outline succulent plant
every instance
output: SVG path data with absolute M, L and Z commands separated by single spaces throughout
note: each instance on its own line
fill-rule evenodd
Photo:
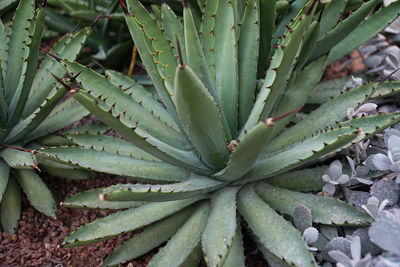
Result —
M 392 209 L 390 210 L 382 210 L 378 211 L 375 222 L 371 226 L 369 230 L 369 234 L 371 241 L 383 249 L 391 253 L 398 255 L 400 255 L 400 245 L 398 241 L 400 237 L 400 209 Z
M 56 204 L 50 191 L 35 170 L 39 170 L 38 163 L 45 169 L 49 168 L 60 173 L 65 171 L 64 175 L 73 173 L 75 168 L 69 166 L 47 162 L 42 162 L 33 154 L 33 150 L 51 136 L 50 134 L 80 119 L 88 113 L 72 98 L 55 107 L 68 90 L 60 84 L 49 73 L 59 76 L 64 76 L 66 72 L 52 57 L 45 57 L 37 71 L 37 63 L 45 13 L 44 7 L 45 2 L 35 10 L 35 1 L 31 0 L 20 1 L 15 13 L 12 24 L 9 28 L 4 26 L 0 19 L 0 187 L 1 221 L 3 232 L 14 233 L 18 225 L 21 209 L 21 188 L 34 208 L 48 216 L 54 217 Z M 51 51 L 56 54 L 74 60 L 83 46 L 90 29 L 86 29 L 75 34 L 70 34 L 63 37 L 52 47 Z M 88 171 L 79 169 L 78 173 L 88 176 Z
M 336 189 L 336 185 L 342 184 L 346 184 L 350 179 L 348 175 L 342 173 L 342 165 L 340 161 L 336 160 L 331 163 L 329 168 L 327 171 L 327 173 L 322 176 L 322 178 L 326 183 L 324 187 L 323 186 L 323 191 L 329 194 L 329 195 L 333 195 L 334 194 Z
M 398 173 L 396 180 L 397 183 L 400 183 L 400 131 L 395 129 L 391 129 L 386 131 L 384 136 L 385 144 L 388 150 L 387 155 L 381 154 L 381 153 L 371 156 L 369 161 L 367 161 L 370 169 L 375 169 L 383 171 L 390 171 Z
M 388 203 L 388 201 L 386 198 L 385 200 L 381 202 L 375 197 L 371 197 L 367 200 L 367 204 L 362 206 L 362 207 L 371 217 L 375 219 L 376 218 L 378 213 L 383 210 Z
M 361 246 L 360 237 L 356 236 L 353 236 L 351 242 L 350 247 L 352 258 L 350 258 L 344 253 L 340 251 L 336 250 L 330 251 L 329 254 L 336 262 L 337 260 L 337 266 L 340 267 L 366 267 L 371 266 L 372 257 L 369 253 L 365 257 L 361 258 Z
M 294 169 L 317 162 L 386 128 L 400 120 L 400 114 L 379 114 L 346 120 L 348 107 L 357 109 L 374 93 L 379 83 L 364 84 L 344 92 L 308 114 L 297 125 L 289 125 L 294 113 L 305 104 L 322 75 L 326 64 L 349 52 L 347 45 L 336 48 L 340 39 L 354 46 L 353 25 L 361 23 L 380 1 L 368 1 L 335 27 L 337 11 L 343 12 L 345 6 L 329 6 L 326 24 L 316 1 L 295 1 L 275 31 L 275 1 L 208 1 L 199 7 L 203 13 L 201 21 L 195 18 L 196 14 L 184 0 L 183 25 L 165 2 L 161 8 L 163 14 L 161 23 L 137 0 L 128 0 L 125 18 L 143 63 L 158 93 L 155 97 L 139 84 L 120 73 L 109 71 L 103 76 L 84 66 L 62 58 L 54 56 L 68 71 L 80 88 L 73 96 L 89 110 L 121 135 L 124 139 L 96 134 L 66 134 L 67 138 L 77 145 L 35 149 L 36 157 L 126 177 L 143 183 L 117 185 L 107 188 L 82 192 L 64 201 L 64 206 L 94 208 L 129 208 L 83 226 L 65 238 L 63 246 L 70 247 L 88 244 L 142 228 L 142 231 L 116 249 L 104 262 L 105 266 L 114 265 L 138 257 L 169 240 L 165 246 L 151 259 L 149 266 L 194 266 L 203 256 L 208 266 L 244 266 L 243 242 L 241 232 L 242 225 L 248 228 L 258 246 L 268 260 L 302 266 L 316 266 L 315 261 L 301 233 L 277 213 L 292 215 L 299 203 L 311 209 L 313 223 L 332 225 L 367 225 L 372 219 L 360 210 L 337 199 L 296 192 L 300 188 L 305 191 L 314 190 L 316 184 L 322 188 L 320 175 L 306 175 L 314 172 L 321 173 L 321 169 L 299 170 L 287 179 Z M 380 16 L 373 14 L 367 20 L 392 21 L 397 15 L 392 12 L 400 2 L 380 11 Z M 256 81 L 261 70 L 267 70 L 260 92 L 256 92 Z M 374 27 L 363 33 L 363 37 L 383 27 L 373 22 Z M 319 36 L 320 28 L 329 32 Z
M 87 45 L 91 48 L 89 52 L 93 58 L 85 58 L 81 60 L 91 62 L 93 59 L 99 61 L 103 65 L 109 67 L 122 67 L 119 59 L 127 54 L 131 53 L 133 44 L 130 40 L 130 36 L 124 20 L 124 14 L 119 5 L 118 0 L 101 0 L 91 1 L 69 0 L 60 1 L 56 0 L 48 0 L 49 7 L 47 11 L 47 15 L 45 19 L 45 23 L 49 29 L 53 30 L 57 33 L 62 34 L 94 24 L 92 31 L 87 41 Z

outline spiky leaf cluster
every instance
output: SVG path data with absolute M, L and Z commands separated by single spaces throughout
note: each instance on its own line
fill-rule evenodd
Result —
M 52 30 L 47 32 L 54 34 L 62 34 L 92 25 L 93 30 L 87 40 L 87 44 L 91 49 L 85 55 L 91 54 L 92 58 L 100 62 L 103 66 L 112 67 L 120 67 L 120 58 L 131 52 L 133 44 L 130 39 L 130 35 L 124 22 L 124 14 L 117 0 L 82 0 L 48 0 L 47 15 L 45 19 L 45 23 L 48 28 Z M 96 17 L 96 23 L 92 22 Z M 154 5 L 156 8 L 160 5 Z
M 39 167 L 54 174 L 61 174 L 72 177 L 83 178 L 92 175 L 86 171 L 74 169 L 68 166 L 47 161 L 42 161 L 35 156 L 33 149 L 46 143 L 59 144 L 50 141 L 57 138 L 50 134 L 80 119 L 89 113 L 72 98 L 66 101 L 59 106 L 55 107 L 68 90 L 50 75 L 50 71 L 56 76 L 63 77 L 66 72 L 53 58 L 47 57 L 43 59 L 39 69 L 37 69 L 40 43 L 44 25 L 45 10 L 44 3 L 36 9 L 34 0 L 20 1 L 11 24 L 4 26 L 0 19 L 0 187 L 1 221 L 3 232 L 14 233 L 18 225 L 21 209 L 21 188 L 34 208 L 48 216 L 55 217 L 56 204 L 51 192 L 46 185 L 38 175 Z M 52 53 L 74 60 L 81 49 L 91 29 L 86 29 L 74 34 L 68 34 L 61 38 L 51 49 Z
M 127 0 L 125 18 L 142 61 L 158 93 L 156 97 L 134 81 L 111 70 L 103 76 L 84 66 L 65 59 L 59 60 L 82 89 L 73 95 L 80 103 L 119 133 L 124 139 L 96 134 L 73 134 L 67 136 L 77 145 L 39 149 L 36 154 L 42 158 L 127 177 L 144 182 L 135 184 L 122 184 L 81 193 L 66 200 L 64 206 L 93 208 L 130 208 L 100 219 L 79 228 L 64 240 L 63 245 L 70 247 L 99 241 L 141 228 L 142 231 L 116 249 L 104 262 L 104 266 L 115 265 L 140 256 L 169 240 L 167 244 L 151 259 L 149 266 L 195 266 L 203 256 L 208 266 L 245 266 L 241 226 L 247 227 L 257 245 L 269 261 L 305 266 L 316 266 L 315 261 L 302 234 L 279 214 L 293 215 L 297 206 L 302 205 L 311 210 L 313 223 L 328 225 L 366 225 L 372 220 L 362 211 L 337 199 L 298 192 L 323 188 L 321 177 L 326 167 L 292 171 L 296 168 L 313 163 L 388 127 L 400 120 L 400 114 L 380 114 L 347 119 L 347 109 L 355 110 L 375 93 L 380 84 L 372 82 L 346 90 L 318 107 L 296 124 L 291 122 L 295 111 L 304 106 L 323 73 L 326 65 L 344 55 L 365 35 L 372 35 L 387 24 L 375 21 L 390 21 L 397 16 L 399 1 L 384 9 L 386 16 L 368 16 L 381 1 L 375 0 L 366 2 L 342 21 L 336 24 L 347 6 L 341 1 L 333 1 L 324 8 L 318 1 L 294 1 L 279 18 L 275 17 L 276 0 L 223 1 L 209 0 L 200 6 L 184 2 L 183 25 L 166 3 L 162 4 L 162 17 L 157 20 L 138 0 Z M 363 28 L 362 37 L 355 35 L 359 24 Z M 257 79 L 263 77 L 262 86 L 257 90 Z

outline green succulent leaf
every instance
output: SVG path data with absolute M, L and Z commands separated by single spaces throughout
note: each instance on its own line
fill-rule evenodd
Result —
M 306 9 L 314 7 L 315 6 L 307 6 L 289 26 L 289 28 L 284 35 L 285 37 L 281 39 L 271 61 L 264 81 L 249 118 L 240 134 L 243 135 L 245 131 L 249 131 L 258 121 L 271 116 L 277 108 L 282 95 L 285 89 L 287 81 L 287 77 L 290 77 L 297 59 L 296 56 L 301 45 L 304 35 L 310 24 L 314 10 L 313 8 L 311 13 L 306 13 Z
M 357 208 L 335 198 L 330 198 L 323 196 L 318 196 L 311 194 L 300 193 L 272 186 L 264 182 L 259 182 L 256 187 L 256 190 L 267 204 L 281 212 L 286 214 L 293 215 L 294 208 L 301 203 L 312 210 L 312 218 L 314 222 L 325 224 L 348 225 L 368 225 L 372 220 L 368 215 Z
M 13 126 L 17 123 L 21 116 L 31 88 L 32 82 L 36 74 L 40 43 L 44 25 L 45 9 L 42 7 L 35 11 L 35 16 L 29 26 L 28 40 L 26 42 L 26 46 L 24 49 L 24 55 L 22 58 L 23 62 L 23 72 L 21 75 L 20 80 L 15 90 L 15 92 L 10 102 L 8 109 L 8 114 L 9 118 L 8 123 L 8 127 Z M 11 58 L 11 50 L 10 48 L 8 63 L 10 63 Z M 7 75 L 11 80 L 15 73 Z M 7 68 L 7 72 L 13 69 Z M 13 45 L 11 41 L 9 45 Z M 14 34 L 10 35 L 14 37 Z
M 238 63 L 237 59 L 238 55 L 235 18 L 233 5 L 231 1 L 224 0 L 222 1 L 218 1 L 218 6 L 214 15 L 215 24 L 213 29 L 214 39 L 214 48 L 215 80 L 219 103 L 223 112 L 224 116 L 226 116 L 232 137 L 236 135 L 237 129 L 238 103 L 238 89 L 239 85 L 238 80 Z
M 260 122 L 239 140 L 238 143 L 232 152 L 229 160 L 226 167 L 221 171 L 212 176 L 216 178 L 223 181 L 232 181 L 236 180 L 244 175 L 249 171 L 256 161 L 262 149 L 268 142 L 271 138 L 273 133 L 274 123 L 271 119 L 268 119 L 267 122 Z
M 142 201 L 170 201 L 189 198 L 205 194 L 218 188 L 222 187 L 224 183 L 202 176 L 192 174 L 188 180 L 178 183 L 162 185 L 142 184 L 122 184 L 109 187 L 104 190 L 100 196 L 103 199 L 114 201 L 129 201 L 133 200 Z
M 184 46 L 186 51 L 187 63 L 196 74 L 203 83 L 205 87 L 209 90 L 210 94 L 217 100 L 217 94 L 216 94 L 214 81 L 212 80 L 208 65 L 202 49 L 201 43 L 198 34 L 193 18 L 192 13 L 189 7 L 184 7 L 183 15 L 184 21 L 184 34 L 185 42 L 186 46 Z
M 258 247 L 262 253 L 264 257 L 267 261 L 270 267 L 291 267 L 294 265 L 289 263 L 283 259 L 281 259 L 272 253 L 259 242 L 256 241 Z
M 291 171 L 284 173 L 268 178 L 267 182 L 272 185 L 278 187 L 296 191 L 317 191 L 321 190 L 325 183 L 322 179 L 322 177 L 325 173 L 329 166 L 320 166 L 322 167 L 317 167 L 309 169 L 306 169 Z
M 270 146 L 264 150 L 265 153 L 275 151 L 279 149 L 290 145 L 301 140 L 305 137 L 309 137 L 317 131 L 322 129 L 325 127 L 329 127 L 333 125 L 337 122 L 343 121 L 347 116 L 347 112 L 348 108 L 353 108 L 355 109 L 363 103 L 378 85 L 375 83 L 369 83 L 346 91 L 334 98 L 330 101 L 323 104 L 317 109 L 311 113 L 301 121 L 292 127 L 282 133 L 282 134 L 272 141 Z
M 328 64 L 329 64 L 339 59 L 352 51 L 356 49 L 361 45 L 365 43 L 376 35 L 384 29 L 388 25 L 398 17 L 399 13 L 400 6 L 400 2 L 396 1 L 398 2 L 394 2 L 388 6 L 382 8 L 370 16 L 357 27 L 343 40 L 339 42 L 336 39 L 336 44 L 329 54 L 328 60 Z
M 140 103 L 142 107 L 165 123 L 170 127 L 176 131 L 180 133 L 180 130 L 173 118 L 166 110 L 164 106 L 160 103 L 158 101 L 149 91 L 134 80 L 123 74 L 116 71 L 110 70 L 106 70 L 105 76 L 109 79 L 111 83 L 121 88 L 124 93 L 127 94 L 133 98 L 135 102 Z
M 33 155 L 29 153 L 11 148 L 5 148 L 1 150 L 0 151 L 0 157 L 2 157 L 4 161 L 6 161 L 9 166 L 13 168 L 22 169 L 31 169 L 37 165 Z
M 10 105 L 18 87 L 21 88 L 23 81 L 20 80 L 24 71 L 26 71 L 27 63 L 23 60 L 27 58 L 30 49 L 26 45 L 30 43 L 29 32 L 31 22 L 34 18 L 34 0 L 27 0 L 25 1 L 20 1 L 15 13 L 13 20 L 8 48 L 8 60 L 15 59 L 12 63 L 8 62 L 7 67 L 4 85 L 5 87 L 5 98 L 8 105 Z
M 322 82 L 318 84 L 315 88 L 314 92 L 307 101 L 308 104 L 322 104 L 329 101 L 333 98 L 341 94 L 341 93 L 345 87 L 345 84 L 352 78 L 348 76 L 338 78 Z M 372 99 L 387 97 L 400 93 L 400 81 L 386 81 L 377 86 L 370 97 Z
M 9 178 L 9 173 L 10 169 L 9 165 L 4 162 L 4 160 L 0 159 L 0 203 L 1 203 L 4 193 L 6 189 Z
M 319 38 L 317 39 L 320 39 L 335 27 L 341 17 L 348 2 L 348 0 L 344 0 L 342 1 L 330 1 L 327 5 L 326 3 L 325 8 L 321 22 L 321 29 L 319 33 Z
M 159 159 L 144 151 L 140 149 L 132 143 L 117 137 L 102 135 L 104 134 L 90 133 L 80 133 L 76 134 L 70 134 L 66 135 L 67 139 L 80 146 L 88 149 L 91 148 L 98 151 L 103 151 L 124 156 L 131 157 L 137 159 L 148 161 L 160 162 Z
M 400 81 L 386 81 L 388 82 L 383 82 L 373 93 L 370 97 L 374 99 L 378 98 L 392 96 L 392 95 L 400 93 Z
M 7 50 L 8 41 L 4 27 L 4 26 L 1 20 L 0 21 L 0 125 L 4 125 L 7 119 L 7 109 L 8 109 L 5 97 L 4 80 L 4 79 L 6 75 L 6 65 L 8 53 L 6 52 Z
M 347 82 L 351 79 L 351 76 L 343 76 L 345 77 L 341 77 L 325 81 L 319 83 L 315 86 L 314 91 L 307 100 L 307 104 L 322 104 L 329 101 L 333 98 L 339 95 L 341 91 L 344 91 L 345 86 Z M 357 78 L 360 76 L 356 76 Z
M 4 232 L 11 234 L 15 233 L 18 227 L 18 222 L 20 218 L 21 214 L 21 200 L 20 196 L 21 194 L 20 189 L 16 180 L 11 176 L 8 181 L 7 187 L 3 196 L 1 207 L 1 221 L 2 227 Z
M 226 267 L 245 267 L 245 261 L 244 248 L 242 236 L 241 232 L 240 221 L 238 220 L 236 231 L 235 235 L 234 235 L 232 243 L 229 249 L 228 256 L 227 254 L 224 264 L 221 266 Z
M 81 180 L 92 179 L 96 177 L 95 173 L 91 171 L 77 168 L 69 168 L 72 166 L 62 164 L 57 162 L 54 162 L 50 165 L 44 164 L 42 163 L 43 159 L 39 159 L 40 168 L 45 171 L 45 172 L 57 177 L 75 180 Z M 58 166 L 52 166 L 56 164 L 58 164 Z M 51 161 L 46 161 L 49 162 Z
M 133 208 L 138 207 L 144 204 L 144 202 L 134 201 L 117 201 L 119 202 L 114 201 L 100 200 L 99 196 L 105 188 L 98 188 L 92 189 L 87 191 L 81 192 L 71 196 L 61 203 L 64 207 L 74 208 L 97 209 L 122 209 Z
M 39 126 L 29 133 L 26 136 L 23 141 L 27 143 L 40 137 L 42 137 L 55 132 L 66 127 L 90 114 L 91 113 L 81 105 L 73 98 L 69 98 L 60 104 L 55 107 L 48 116 Z
M 318 20 L 311 23 L 305 35 L 301 50 L 298 56 L 298 62 L 297 60 L 296 70 L 300 71 L 306 64 L 308 60 L 311 55 L 314 48 L 318 40 L 318 35 L 320 31 L 320 20 Z
M 38 125 L 40 125 L 43 120 L 45 120 L 52 110 L 65 94 L 67 91 L 63 86 L 58 88 L 58 87 L 54 88 L 52 92 L 48 95 L 40 106 L 32 114 L 22 121 L 21 121 L 13 127 L 5 141 L 6 142 L 12 143 L 23 138 L 27 134 L 32 132 Z
M 336 128 L 338 129 L 327 130 L 312 137 L 303 140 L 290 147 L 290 149 L 284 149 L 276 153 L 264 156 L 256 162 L 252 168 L 247 174 L 244 179 L 237 181 L 242 184 L 249 181 L 256 180 L 279 174 L 313 161 L 335 151 L 339 150 L 344 146 L 348 145 L 359 136 L 363 133 L 358 129 L 348 127 Z
M 130 13 L 141 27 L 144 32 L 151 42 L 152 46 L 155 51 L 157 55 L 157 59 L 160 61 L 157 67 L 165 71 L 165 75 L 162 77 L 169 80 L 173 83 L 174 79 L 175 70 L 178 65 L 171 46 L 163 31 L 158 23 L 139 1 L 135 0 L 128 0 L 127 3 L 128 9 Z M 160 72 L 161 74 L 164 72 Z
M 149 267 L 160 266 L 178 266 L 183 263 L 186 259 L 197 246 L 200 243 L 201 235 L 207 222 L 207 220 L 210 210 L 210 204 L 206 202 L 202 202 L 204 203 L 199 203 L 195 210 L 191 216 L 177 232 L 168 242 L 150 261 L 148 265 Z
M 64 77 L 66 70 L 53 58 L 47 55 L 43 61 L 42 61 L 33 81 L 30 93 L 23 112 L 22 117 L 25 118 L 32 114 L 49 94 L 56 80 L 49 76 L 50 72 L 57 77 Z M 74 61 L 86 42 L 88 37 L 91 32 L 91 28 L 85 28 L 74 34 L 68 34 L 60 38 L 50 50 L 50 53 Z
M 215 38 L 214 28 L 215 26 L 215 15 L 218 5 L 219 0 L 207 0 L 205 5 L 201 22 L 200 27 L 200 37 L 202 45 L 203 52 L 209 68 L 212 79 L 215 80 L 215 56 L 214 58 Z
M 240 213 L 244 218 L 255 237 L 263 246 L 276 256 L 287 261 L 299 266 L 316 266 L 316 263 L 311 253 L 309 252 L 307 244 L 297 229 L 279 215 L 267 204 L 260 198 L 251 186 L 247 186 L 239 192 L 238 199 L 238 208 Z
M 307 100 L 312 93 L 312 91 L 315 86 L 319 81 L 323 75 L 326 63 L 326 57 L 324 56 L 307 65 L 303 70 L 295 73 L 292 76 L 288 83 L 287 88 L 281 98 L 280 103 L 273 115 L 275 117 L 300 108 L 304 106 Z M 276 122 L 272 130 L 273 132 L 272 136 L 275 136 L 283 130 L 285 126 L 287 126 L 295 114 L 290 114 L 292 115 L 287 116 Z
M 253 64 L 258 61 L 260 46 L 260 15 L 259 17 L 260 7 L 257 0 L 251 0 L 247 2 L 240 28 L 239 51 L 238 50 L 239 64 L 239 126 L 241 127 L 245 124 L 253 106 L 255 96 L 257 73 L 257 64 Z M 267 52 L 263 50 L 263 57 L 266 57 Z M 263 65 L 265 65 L 266 58 L 262 58 Z M 269 51 L 269 47 L 264 47 L 265 50 Z M 274 24 L 261 24 L 268 26 Z M 269 7 L 270 10 L 274 9 L 273 7 Z M 266 41 L 264 37 L 261 41 Z M 270 1 L 274 4 L 276 1 Z M 273 37 L 271 33 L 269 37 Z M 261 1 L 264 2 L 269 2 L 267 1 Z
M 373 135 L 380 132 L 389 127 L 395 124 L 400 121 L 400 114 L 374 114 L 376 115 L 365 116 L 358 118 L 354 118 L 338 124 L 343 127 L 352 127 L 361 128 L 366 136 L 362 139 L 355 140 L 358 142 L 365 139 L 365 137 Z
M 183 136 L 161 121 L 150 112 L 143 108 L 141 104 L 133 100 L 133 98 L 126 94 L 124 94 L 120 88 L 112 84 L 107 78 L 84 66 L 67 60 L 62 60 L 65 67 L 72 76 L 78 75 L 76 81 L 94 97 L 102 99 L 107 105 L 114 108 L 116 112 L 123 113 L 134 123 L 141 121 L 138 127 L 148 132 L 148 133 L 161 141 L 166 143 L 179 149 L 185 149 L 188 144 Z
M 106 125 L 100 122 L 94 122 L 87 124 L 83 124 L 78 126 L 66 129 L 64 129 L 60 132 L 62 135 L 71 134 L 69 135 L 86 134 L 105 134 L 108 130 L 109 132 L 109 127 Z
M 210 172 L 193 152 L 184 151 L 172 148 L 149 136 L 138 128 L 137 125 L 128 119 L 125 119 L 124 113 L 117 113 L 107 105 L 102 102 L 102 100 L 95 99 L 81 90 L 81 92 L 74 94 L 74 98 L 78 99 L 81 104 L 108 125 L 114 129 L 126 139 L 145 151 L 168 163 L 186 168 L 190 170 L 194 170 L 198 173 L 208 175 Z
M 228 151 L 220 115 L 217 104 L 199 79 L 189 66 L 182 65 L 176 69 L 175 97 L 175 101 L 177 105 L 177 109 L 181 122 L 189 137 L 204 162 L 211 167 L 215 169 L 221 169 L 225 164 Z
M 286 29 L 286 26 L 289 25 L 292 20 L 294 20 L 299 13 L 305 6 L 308 2 L 310 0 L 296 0 L 296 1 L 290 4 L 290 7 L 288 13 L 280 20 L 278 25 L 274 33 L 275 37 L 279 36 L 285 33 Z
M 166 36 L 168 40 L 172 42 L 173 47 L 177 48 L 176 35 L 177 35 L 180 43 L 182 47 L 186 47 L 185 43 L 184 30 L 183 26 L 180 20 L 174 12 L 169 5 L 162 1 L 161 5 L 162 27 Z M 187 61 L 186 52 L 187 51 L 183 50 L 182 53 L 183 60 L 186 62 Z M 173 50 L 175 56 L 178 57 L 178 54 L 176 49 Z
M 359 9 L 351 14 L 344 20 L 338 24 L 330 31 L 319 40 L 316 45 L 313 53 L 311 57 L 311 60 L 319 57 L 324 54 L 328 52 L 339 43 L 349 35 L 369 14 L 376 6 L 381 0 L 370 0 L 362 5 Z M 328 60 L 328 64 L 332 62 L 332 60 Z
M 37 150 L 36 154 L 38 157 L 42 157 L 63 163 L 82 167 L 86 169 L 99 171 L 117 175 L 132 177 L 145 178 L 155 181 L 164 181 L 175 182 L 186 180 L 188 177 L 188 172 L 184 170 L 167 163 L 155 162 L 140 160 L 130 157 L 117 154 L 74 146 L 69 147 L 61 147 L 45 148 Z
M 18 180 L 20 185 L 28 199 L 31 204 L 34 208 L 47 216 L 55 218 L 56 214 L 56 204 L 51 192 L 46 185 L 42 180 L 36 173 L 34 170 L 16 170 L 16 176 Z
M 265 72 L 268 66 L 269 62 L 269 56 L 272 48 L 271 44 L 273 39 L 273 34 L 275 30 L 275 22 L 277 14 L 276 9 L 281 1 L 278 2 L 274 0 L 257 0 L 259 8 L 258 12 L 259 20 L 259 36 L 260 38 L 259 45 L 257 78 L 264 78 L 265 76 L 264 72 Z M 303 0 L 300 0 L 293 4 L 295 5 Z M 240 45 L 238 49 L 241 49 Z
M 160 98 L 166 107 L 169 113 L 174 117 L 175 121 L 178 121 L 177 117 L 178 118 L 176 110 L 170 94 L 167 87 L 167 81 L 162 78 L 159 73 L 157 68 L 157 64 L 154 62 L 152 54 L 148 49 L 147 45 L 148 39 L 145 34 L 132 16 L 124 16 L 131 35 L 139 53 L 141 57 L 142 62 L 146 69 L 149 76 L 153 82 L 156 89 Z
M 196 247 L 187 258 L 186 258 L 184 262 L 181 266 L 183 267 L 198 266 L 200 263 L 203 257 L 203 254 L 200 242 Z
M 139 207 L 115 213 L 107 217 L 98 219 L 84 226 L 79 228 L 65 238 L 62 245 L 66 247 L 72 247 L 86 244 L 103 240 L 126 232 L 130 232 L 147 225 L 160 220 L 200 200 L 202 198 L 192 198 L 192 199 L 146 204 Z
M 108 256 L 103 262 L 103 266 L 114 266 L 141 256 L 153 249 L 159 246 L 164 242 L 171 238 L 187 220 L 193 212 L 194 207 L 190 206 L 166 218 L 152 224 L 147 227 L 142 231 L 123 243 Z
M 227 258 L 233 243 L 233 241 L 238 230 L 237 231 L 236 206 L 236 194 L 239 188 L 240 187 L 227 187 L 215 193 L 214 193 L 211 199 L 211 209 L 209 217 L 202 236 L 202 244 L 205 260 L 208 266 L 224 266 L 225 259 Z
M 4 80 L 6 76 L 8 52 L 7 53 L 9 39 L 6 32 L 3 22 L 0 19 L 0 65 L 1 73 L 0 75 L 2 78 L 0 82 L 2 90 L 5 90 L 4 89 Z M 5 91 L 1 91 L 3 92 L 3 98 L 5 97 L 4 92 Z

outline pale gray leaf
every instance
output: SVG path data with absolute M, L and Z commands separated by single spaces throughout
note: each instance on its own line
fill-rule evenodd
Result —
M 319 234 L 317 229 L 313 227 L 306 228 L 303 234 L 304 239 L 306 240 L 307 244 L 311 244 L 317 241 Z
M 301 232 L 303 232 L 308 228 L 312 226 L 312 217 L 311 210 L 304 205 L 302 204 L 300 204 L 296 206 L 293 212 L 293 222 L 296 228 Z
M 334 194 L 336 189 L 335 185 L 331 184 L 332 183 L 328 183 L 324 185 L 322 189 L 322 191 L 328 193 L 326 194 L 332 195 Z
M 343 264 L 343 266 L 350 267 L 352 267 L 352 263 L 350 258 L 345 254 L 342 252 L 338 250 L 334 250 L 329 252 L 329 256 L 333 258 L 336 262 Z
M 396 254 L 400 256 L 400 210 L 396 209 L 390 210 L 384 210 L 379 212 L 376 221 L 372 223 L 369 231 L 369 235 L 372 241 L 373 242 L 383 249 Z
M 350 247 L 351 253 L 353 260 L 357 260 L 361 259 L 361 248 L 360 237 L 358 236 L 353 236 L 351 242 Z
M 392 164 L 388 156 L 380 153 L 379 154 L 373 155 L 371 158 L 373 164 L 375 168 L 382 171 L 386 171 L 391 169 L 391 166 Z
M 375 197 L 381 202 L 386 199 L 389 201 L 388 204 L 390 206 L 394 205 L 398 201 L 400 193 L 400 191 L 397 189 L 395 181 L 391 181 L 379 180 L 372 185 L 370 191 L 371 191 L 371 195 Z

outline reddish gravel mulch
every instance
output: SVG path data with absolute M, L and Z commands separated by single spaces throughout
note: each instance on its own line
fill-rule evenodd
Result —
M 48 267 L 77 266 L 100 266 L 104 258 L 114 250 L 119 244 L 133 235 L 132 233 L 108 240 L 96 243 L 89 246 L 72 248 L 62 248 L 60 245 L 65 236 L 81 225 L 92 221 L 100 217 L 104 217 L 114 211 L 71 209 L 62 207 L 58 210 L 56 219 L 49 218 L 41 214 L 31 207 L 25 198 L 23 201 L 23 209 L 17 236 L 4 235 L 0 236 L 0 266 L 44 266 Z M 75 193 L 92 188 L 107 186 L 120 182 L 127 182 L 124 179 L 105 176 L 95 180 L 79 181 L 71 181 L 59 179 L 49 176 L 45 178 L 48 185 L 63 199 Z M 151 253 L 133 262 L 128 266 L 145 266 L 153 253 Z
M 361 73 L 365 70 L 365 66 L 361 57 L 358 51 L 353 51 L 350 55 L 346 56 L 339 60 L 334 62 L 326 67 L 325 72 L 322 78 L 322 81 L 331 80 L 329 79 L 334 79 L 350 75 L 354 75 L 360 73 Z M 351 63 L 347 64 L 344 63 L 351 59 L 352 58 L 354 59 Z

